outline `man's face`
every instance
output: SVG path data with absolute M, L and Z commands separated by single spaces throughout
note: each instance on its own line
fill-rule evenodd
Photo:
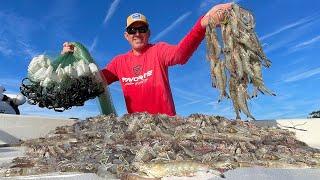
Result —
M 130 30 L 125 32 L 125 37 L 128 41 L 132 47 L 132 49 L 136 50 L 138 51 L 143 49 L 147 45 L 149 40 L 150 32 L 147 28 L 146 24 L 142 22 L 135 22 L 129 26 Z M 146 30 L 148 31 L 145 31 Z

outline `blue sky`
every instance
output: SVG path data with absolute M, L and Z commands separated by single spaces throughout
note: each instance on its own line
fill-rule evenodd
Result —
M 26 76 L 28 64 L 33 56 L 44 53 L 54 55 L 60 52 L 63 41 L 77 41 L 83 43 L 89 50 L 99 66 L 103 68 L 115 55 L 126 52 L 131 48 L 123 36 L 126 18 L 131 13 L 140 12 L 146 15 L 149 21 L 152 35 L 150 39 L 152 43 L 163 41 L 173 44 L 177 44 L 191 28 L 199 17 L 216 4 L 231 1 L 217 0 L 139 0 L 135 1 L 127 0 L 94 0 L 90 1 L 78 0 L 54 0 L 50 1 L 30 0 L 0 0 L 0 83 L 6 87 L 9 93 L 17 93 L 22 79 Z M 263 69 L 263 75 L 266 85 L 278 95 L 274 97 L 261 95 L 249 102 L 249 107 L 253 115 L 258 119 L 293 118 L 307 117 L 310 112 L 320 109 L 320 95 L 318 91 L 320 84 L 320 61 L 318 60 L 320 51 L 320 1 L 316 0 L 239 0 L 239 4 L 253 12 L 256 19 L 256 31 L 262 43 L 266 53 L 273 63 L 270 69 Z M 218 96 L 218 90 L 212 88 L 209 72 L 209 65 L 205 58 L 205 40 L 200 46 L 186 65 L 171 67 L 169 75 L 177 113 L 182 116 L 187 116 L 193 113 L 199 113 L 224 116 L 230 118 L 235 118 L 230 99 L 217 104 Z M 76 107 L 62 113 L 58 113 L 53 111 L 26 104 L 20 107 L 22 114 L 85 118 L 91 116 L 95 116 L 100 113 L 96 100 L 90 100 L 82 107 Z M 122 115 L 126 113 L 126 109 L 120 83 L 113 83 L 109 88 L 118 114 Z

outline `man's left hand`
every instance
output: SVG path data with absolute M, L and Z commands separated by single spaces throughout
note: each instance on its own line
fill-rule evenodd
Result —
M 230 10 L 232 8 L 232 4 L 234 3 L 226 3 L 224 4 L 220 4 L 216 5 L 208 11 L 204 17 L 202 18 L 201 23 L 202 27 L 206 27 L 209 23 L 209 19 L 212 18 L 217 27 L 223 20 L 224 22 L 224 12 Z

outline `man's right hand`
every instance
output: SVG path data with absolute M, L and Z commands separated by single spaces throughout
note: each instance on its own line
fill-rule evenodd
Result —
M 63 48 L 61 52 L 62 55 L 66 53 L 70 53 L 69 52 L 73 53 L 74 51 L 74 45 L 69 42 L 64 42 L 63 44 Z

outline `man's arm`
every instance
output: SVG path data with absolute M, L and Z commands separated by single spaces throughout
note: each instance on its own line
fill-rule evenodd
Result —
M 108 85 L 114 82 L 119 80 L 116 69 L 116 63 L 114 59 L 104 68 L 105 69 L 100 70 L 101 74 Z
M 206 13 L 206 15 L 198 19 L 198 20 L 195 24 L 191 30 L 176 46 L 163 43 L 160 44 L 161 54 L 163 58 L 163 60 L 166 66 L 170 66 L 178 64 L 185 64 L 192 55 L 195 50 L 196 50 L 205 36 L 206 26 L 208 25 L 208 21 L 211 17 L 217 25 L 221 24 L 219 23 L 224 20 L 224 11 L 231 9 L 231 7 L 232 3 L 227 3 L 225 4 L 220 4 L 215 6 Z
M 160 46 L 162 59 L 165 65 L 168 66 L 172 66 L 178 64 L 185 64 L 192 55 L 199 45 L 204 38 L 205 34 L 205 30 L 206 29 L 201 26 L 201 21 L 202 17 L 198 19 L 198 20 L 194 26 L 191 30 L 178 44 L 179 45 L 170 45 L 166 43 L 162 43 L 158 46 Z

